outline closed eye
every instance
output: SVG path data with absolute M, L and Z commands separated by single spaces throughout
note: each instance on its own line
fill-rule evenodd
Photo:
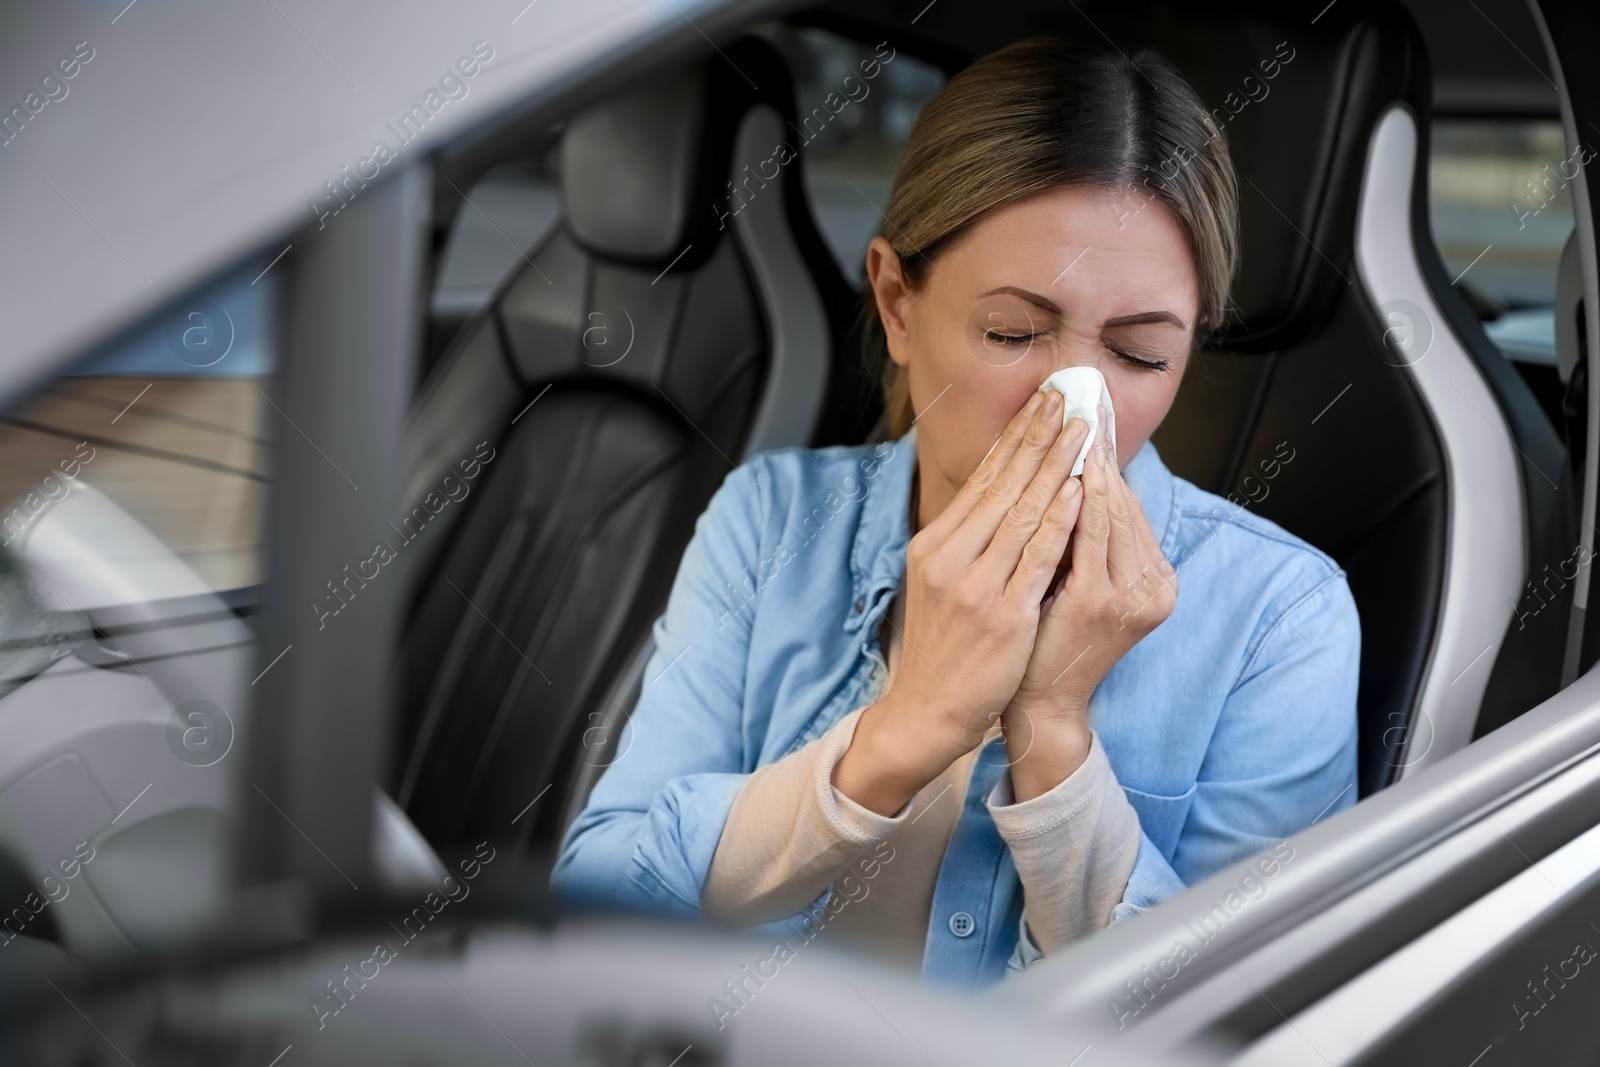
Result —
M 1029 345 L 1043 335 L 1037 332 L 1023 333 L 1010 333 L 994 330 L 987 330 L 984 335 L 986 341 L 1000 345 Z
M 1170 361 L 1164 359 L 1150 360 L 1135 356 L 1106 342 L 1107 349 L 1120 358 L 1134 366 L 1153 370 L 1164 371 L 1170 367 Z

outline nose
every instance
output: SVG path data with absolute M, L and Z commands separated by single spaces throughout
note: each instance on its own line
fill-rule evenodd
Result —
M 1089 425 L 1092 438 L 1101 435 L 1114 446 L 1116 441 L 1114 401 L 1109 392 L 1108 384 L 1103 374 L 1097 367 L 1082 364 L 1066 367 L 1053 373 L 1041 384 L 1040 389 L 1053 389 L 1061 393 L 1063 398 L 1062 413 L 1063 423 L 1074 417 L 1081 417 Z M 1080 462 L 1085 458 L 1090 440 L 1085 440 L 1085 453 L 1079 457 Z M 1081 473 L 1081 466 L 1075 463 L 1073 473 Z
M 1091 343 L 1085 340 L 1076 343 L 1060 344 L 1058 348 L 1063 349 L 1047 372 L 1051 374 L 1071 368 L 1089 366 L 1101 371 L 1102 375 L 1107 375 L 1106 361 L 1110 358 L 1103 345 L 1097 342 Z

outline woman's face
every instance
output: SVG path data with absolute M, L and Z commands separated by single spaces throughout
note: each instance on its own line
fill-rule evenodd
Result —
M 892 246 L 880 236 L 869 247 L 867 264 L 892 360 L 910 368 L 910 393 L 917 420 L 924 517 L 937 514 L 982 461 L 1013 416 L 1048 375 L 1067 366 L 1094 366 L 1104 374 L 1115 410 L 1119 467 L 1133 458 L 1169 411 L 1185 369 L 1199 306 L 1199 283 L 1188 241 L 1175 215 L 1162 202 L 1134 192 L 1122 196 L 1094 186 L 1064 186 L 1012 203 L 982 218 L 963 238 L 937 256 L 920 291 L 905 287 Z

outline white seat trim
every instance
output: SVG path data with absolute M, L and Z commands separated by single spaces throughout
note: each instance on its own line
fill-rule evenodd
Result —
M 1412 331 L 1403 369 L 1411 374 L 1438 433 L 1446 463 L 1448 528 L 1443 601 L 1418 700 L 1406 724 L 1400 777 L 1470 744 L 1490 673 L 1523 587 L 1527 556 L 1523 519 L 1525 503 L 1515 447 L 1498 402 L 1433 297 L 1416 257 L 1411 206 L 1418 155 L 1417 122 L 1409 109 L 1397 104 L 1384 115 L 1372 138 L 1361 194 L 1355 248 L 1359 280 L 1388 327 Z

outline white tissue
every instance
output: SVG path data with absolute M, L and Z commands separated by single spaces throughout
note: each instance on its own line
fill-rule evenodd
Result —
M 1089 452 L 1095 441 L 1100 428 L 1096 410 L 1097 404 L 1104 408 L 1104 430 L 1109 445 L 1114 453 L 1116 445 L 1115 417 L 1112 402 L 1104 377 L 1096 368 L 1089 366 L 1076 366 L 1054 372 L 1038 387 L 1041 392 L 1054 389 L 1063 395 L 1062 424 L 1074 417 L 1081 417 L 1088 424 L 1089 430 L 1071 472 L 1072 475 L 1081 475 Z

